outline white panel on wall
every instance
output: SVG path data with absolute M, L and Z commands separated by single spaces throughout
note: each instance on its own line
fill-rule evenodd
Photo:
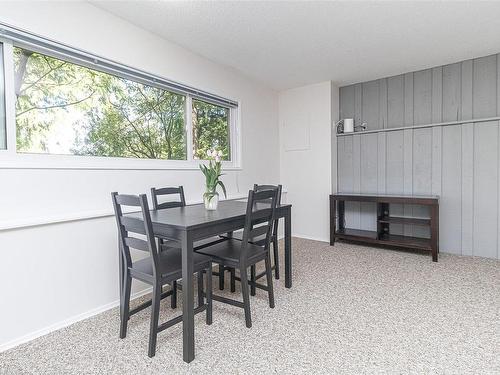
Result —
M 404 123 L 404 76 L 400 75 L 400 76 L 391 77 L 387 79 L 388 101 L 387 99 L 388 111 L 388 128 L 402 127 Z
M 390 194 L 400 194 L 404 193 L 404 157 L 403 148 L 404 142 L 403 131 L 393 131 L 388 133 L 387 132 L 386 145 L 386 192 Z M 395 204 L 390 206 L 390 214 L 393 216 L 402 216 L 404 213 L 402 205 Z M 391 225 L 391 232 L 395 234 L 403 234 L 403 229 L 401 225 Z
M 413 144 L 413 194 L 420 195 L 431 195 L 432 166 L 432 129 L 428 128 L 414 129 Z M 428 207 L 418 206 L 413 206 L 413 214 L 415 217 L 426 218 L 430 217 L 430 213 Z M 421 226 L 414 226 L 413 230 L 415 236 L 424 237 L 429 237 L 430 233 L 429 228 Z
M 461 119 L 461 77 L 462 73 L 461 68 L 461 63 L 457 63 L 455 64 L 447 65 L 443 67 L 442 79 L 443 85 L 442 92 L 443 90 L 442 104 L 443 122 L 458 121 Z
M 473 119 L 491 117 L 496 116 L 497 112 L 497 59 L 497 55 L 493 55 L 474 59 L 473 64 L 473 93 L 472 97 L 473 101 Z

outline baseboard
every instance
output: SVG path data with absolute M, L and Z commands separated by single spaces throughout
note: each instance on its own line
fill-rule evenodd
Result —
M 66 327 L 83 320 L 99 314 L 113 308 L 119 306 L 119 300 L 117 300 L 112 302 L 64 320 L 51 325 L 8 342 L 0 345 L 0 353 L 37 338 Z M 135 293 L 131 297 L 132 300 L 143 296 L 151 292 L 153 288 L 149 287 Z
M 311 236 L 300 234 L 299 234 L 296 233 L 291 236 L 294 237 L 311 240 L 323 242 L 328 242 L 329 244 L 329 238 L 322 238 Z

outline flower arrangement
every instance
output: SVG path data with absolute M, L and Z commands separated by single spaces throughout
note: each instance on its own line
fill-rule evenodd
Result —
M 203 195 L 204 201 L 205 206 L 207 210 L 216 210 L 218 205 L 219 195 L 217 191 L 217 187 L 220 186 L 223 192 L 225 197 L 227 198 L 226 189 L 223 183 L 219 178 L 223 175 L 222 170 L 221 159 L 222 155 L 222 151 L 208 150 L 207 153 L 209 164 L 200 164 L 199 166 L 205 177 L 206 181 L 206 190 Z

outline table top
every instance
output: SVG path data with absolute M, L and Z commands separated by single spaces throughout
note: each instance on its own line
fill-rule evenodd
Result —
M 210 224 L 216 224 L 240 218 L 244 218 L 246 214 L 247 203 L 242 201 L 227 200 L 227 201 L 219 201 L 217 210 L 212 211 L 206 210 L 203 204 L 187 205 L 183 207 L 172 208 L 157 210 L 151 210 L 151 219 L 153 224 L 166 225 L 173 228 L 182 229 L 195 229 Z M 142 214 L 139 212 L 135 212 L 124 215 L 127 216 L 142 219 Z M 291 204 L 282 204 L 276 209 L 291 207 Z M 261 205 L 265 208 L 265 203 L 258 203 Z

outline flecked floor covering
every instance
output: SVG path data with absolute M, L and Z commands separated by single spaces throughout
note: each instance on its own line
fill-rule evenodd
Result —
M 159 334 L 156 358 L 147 358 L 147 346 L 149 327 L 149 309 L 131 317 L 127 339 L 118 339 L 119 315 L 116 308 L 0 354 L 0 374 L 181 374 L 185 373 L 266 374 L 402 373 L 423 374 L 500 374 L 500 261 L 440 254 L 439 263 L 431 263 L 430 256 L 340 243 L 331 248 L 327 243 L 293 238 L 294 286 L 285 290 L 283 278 L 275 282 L 276 309 L 268 308 L 266 292 L 257 290 L 257 296 L 251 298 L 253 321 L 252 329 L 245 328 L 243 310 L 214 301 L 214 323 L 210 326 L 205 325 L 203 313 L 195 317 L 196 359 L 189 365 L 182 361 L 182 331 L 180 324 Z M 180 312 L 171 310 L 167 299 L 162 306 L 162 320 Z

